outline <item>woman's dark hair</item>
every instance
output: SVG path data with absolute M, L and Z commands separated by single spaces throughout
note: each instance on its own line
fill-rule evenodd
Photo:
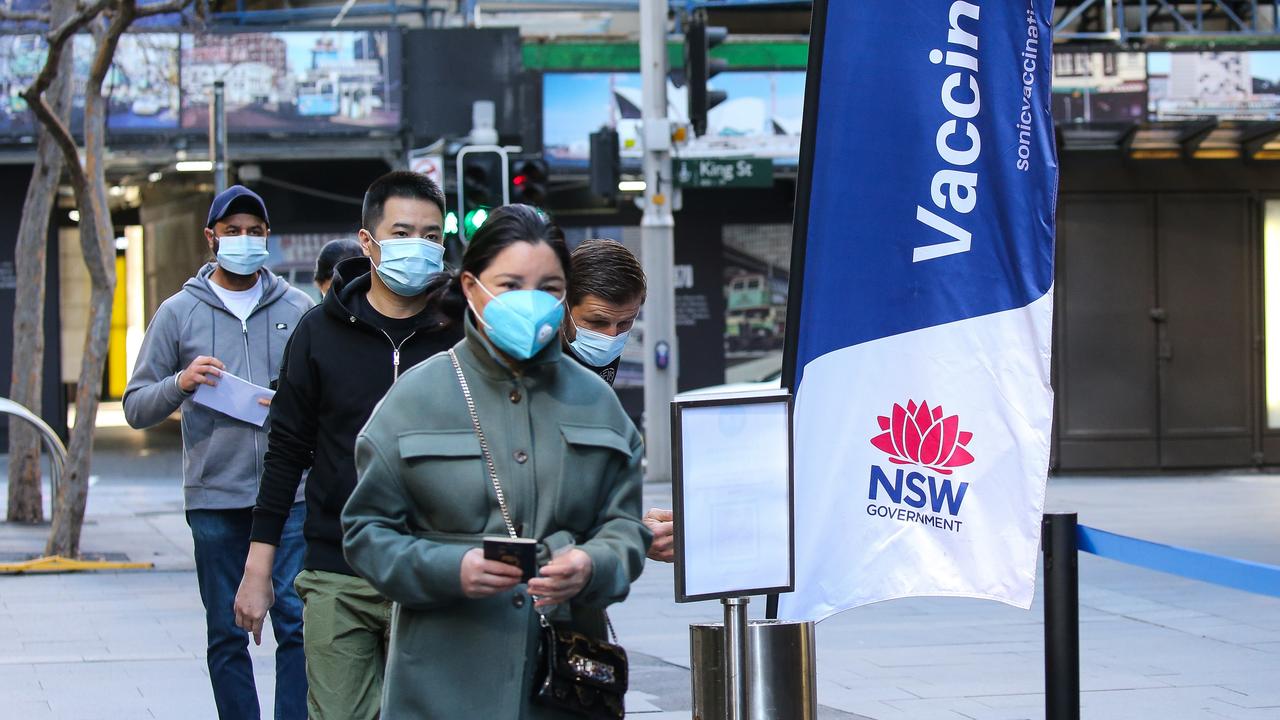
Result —
M 314 276 L 316 282 L 328 281 L 332 278 L 335 266 L 342 261 L 354 257 L 360 257 L 363 253 L 362 246 L 355 240 L 348 238 L 342 238 L 329 241 L 321 250 L 317 258 Z
M 461 320 L 467 308 L 466 299 L 462 292 L 461 277 L 464 272 L 478 277 L 504 249 L 518 242 L 547 245 L 555 252 L 564 273 L 567 285 L 571 283 L 571 262 L 563 231 L 546 214 L 530 205 L 512 204 L 499 207 L 491 211 L 483 224 L 470 239 L 463 256 L 461 267 L 453 272 L 439 274 L 427 285 L 428 305 L 454 323 Z

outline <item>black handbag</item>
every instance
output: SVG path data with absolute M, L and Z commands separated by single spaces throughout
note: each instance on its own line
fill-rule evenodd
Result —
M 543 617 L 539 666 L 535 675 L 534 699 L 540 703 L 589 718 L 604 720 L 622 719 L 625 715 L 624 698 L 628 685 L 628 662 L 625 650 L 619 645 L 591 638 L 579 632 L 557 628 Z
M 621 720 L 625 714 L 624 698 L 628 685 L 628 664 L 626 652 L 616 641 L 616 635 L 606 613 L 605 620 L 614 643 L 592 638 L 582 633 L 565 628 L 558 628 L 543 615 L 539 615 L 542 630 L 538 665 L 534 677 L 534 702 L 595 720 Z M 480 424 L 473 399 L 455 352 L 451 349 L 449 355 L 462 390 L 508 534 L 513 538 L 519 537 L 510 516 L 487 442 Z

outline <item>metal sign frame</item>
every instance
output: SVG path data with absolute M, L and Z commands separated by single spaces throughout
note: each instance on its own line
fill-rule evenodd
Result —
M 794 399 L 786 389 L 690 396 L 679 396 L 671 403 L 673 515 L 675 548 L 675 602 L 682 603 L 716 599 L 740 598 L 755 595 L 767 595 L 794 591 L 795 578 L 795 513 L 794 480 Z M 686 576 L 685 513 L 684 508 L 685 490 L 684 462 L 686 451 L 683 441 L 683 411 L 687 409 L 750 405 L 755 404 L 781 404 L 785 406 L 787 432 L 786 443 L 787 490 L 788 582 L 783 586 L 733 588 L 711 593 L 688 595 Z

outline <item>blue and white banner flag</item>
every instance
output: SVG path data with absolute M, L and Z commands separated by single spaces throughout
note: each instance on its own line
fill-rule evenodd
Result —
M 1050 106 L 1052 0 L 817 0 L 814 18 L 793 265 L 793 287 L 787 365 L 795 392 L 796 590 L 779 598 L 779 617 L 817 620 L 851 607 L 893 598 L 928 595 L 988 598 L 1027 608 L 1032 602 L 1049 454 L 1052 410 L 1050 367 L 1057 160 Z

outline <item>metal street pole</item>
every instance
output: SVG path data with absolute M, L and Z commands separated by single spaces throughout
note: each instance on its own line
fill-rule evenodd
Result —
M 215 81 L 213 88 L 213 101 L 210 106 L 210 156 L 213 166 L 215 193 L 220 193 L 228 187 L 227 160 L 227 133 L 225 113 L 225 93 L 223 81 Z
M 648 284 L 648 294 L 644 309 L 644 429 L 648 480 L 669 482 L 671 477 L 670 422 L 669 407 L 677 388 L 678 359 L 674 313 L 674 269 L 672 197 L 671 126 L 667 114 L 667 55 L 666 50 L 668 0 L 640 0 L 640 45 L 642 84 L 643 170 L 646 185 L 641 232 L 642 260 Z

